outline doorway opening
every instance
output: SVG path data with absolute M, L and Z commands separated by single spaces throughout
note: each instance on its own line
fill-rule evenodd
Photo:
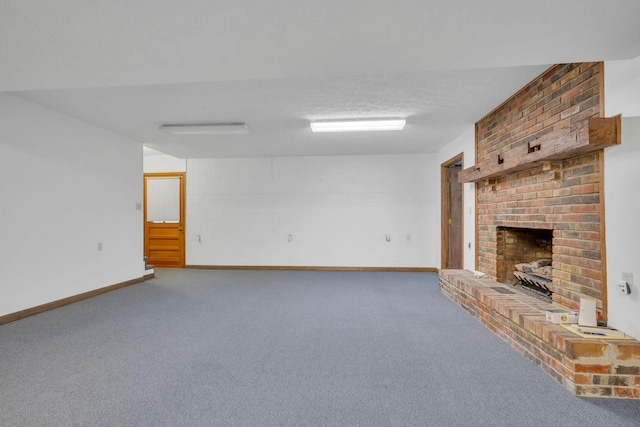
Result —
M 464 264 L 463 257 L 463 186 L 458 180 L 458 174 L 463 168 L 463 152 L 456 156 L 441 165 L 441 268 L 446 269 L 462 269 Z

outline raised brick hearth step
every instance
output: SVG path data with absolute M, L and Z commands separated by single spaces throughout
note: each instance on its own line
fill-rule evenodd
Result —
M 440 270 L 440 289 L 448 297 L 461 306 L 499 336 L 562 384 L 564 388 L 579 396 L 640 399 L 640 343 L 636 340 L 620 340 L 583 338 L 564 328 L 546 321 L 544 310 L 564 308 L 554 303 L 547 303 L 522 293 L 510 286 L 499 283 L 489 278 L 479 278 L 468 270 Z M 500 291 L 505 288 L 512 290 L 514 294 L 506 294 Z

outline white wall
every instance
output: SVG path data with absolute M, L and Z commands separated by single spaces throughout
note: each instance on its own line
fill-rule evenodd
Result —
M 605 63 L 605 112 L 608 117 L 620 114 L 624 117 L 640 117 L 640 56 L 632 60 L 620 61 L 609 61 Z
M 396 155 L 392 156 L 357 156 L 209 159 L 187 160 L 187 264 L 194 265 L 339 266 L 370 267 L 437 267 L 440 235 L 434 177 L 438 168 L 430 155 Z M 390 243 L 385 240 L 387 233 L 392 237 Z M 293 241 L 288 242 L 289 233 Z
M 138 143 L 8 94 L 0 95 L 0 316 L 91 290 L 141 277 L 144 272 L 142 257 L 142 212 L 136 209 L 136 203 L 142 203 L 142 147 Z M 101 252 L 97 250 L 99 241 L 104 246 Z
M 605 62 L 605 110 L 607 117 L 622 113 L 622 146 L 608 148 L 605 153 L 605 187 L 608 315 L 610 325 L 620 329 L 640 340 L 640 248 L 636 242 L 640 237 L 640 222 L 637 217 L 640 210 L 640 193 L 637 186 L 640 181 L 640 169 L 637 165 L 640 161 L 640 57 L 633 60 Z M 626 296 L 618 293 L 617 284 L 622 278 L 622 273 L 632 273 L 634 280 L 631 294 Z
M 475 270 L 476 249 L 475 244 L 475 231 L 476 219 L 475 210 L 475 183 L 465 183 L 463 186 L 463 214 L 464 232 L 463 236 L 464 248 L 463 254 L 464 260 L 464 268 L 470 270 Z M 467 130 L 454 140 L 437 152 L 436 161 L 438 167 L 463 152 L 463 169 L 469 168 L 475 164 L 475 133 L 474 126 L 470 126 Z M 438 184 L 436 199 L 440 201 L 440 187 Z M 440 216 L 441 210 L 438 209 L 436 220 L 440 223 Z M 438 267 L 440 264 L 440 248 L 438 248 Z M 438 170 L 438 176 L 433 178 L 440 181 L 440 175 Z
M 147 154 L 145 149 L 143 161 L 143 168 L 145 173 L 170 172 L 186 172 L 186 159 L 181 159 L 168 155 L 157 152 L 152 152 L 152 154 Z

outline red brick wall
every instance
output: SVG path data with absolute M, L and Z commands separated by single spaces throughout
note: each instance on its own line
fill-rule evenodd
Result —
M 576 309 L 581 296 L 597 299 L 599 308 L 603 309 L 603 281 L 601 227 L 601 151 L 548 164 L 495 179 L 482 181 L 477 184 L 478 235 L 478 269 L 497 279 L 497 268 L 496 226 L 553 229 L 553 269 L 554 301 Z M 602 63 L 556 64 L 476 124 L 477 164 L 487 161 L 493 163 L 503 151 L 532 141 L 552 131 L 572 126 L 588 118 L 601 115 L 602 95 Z

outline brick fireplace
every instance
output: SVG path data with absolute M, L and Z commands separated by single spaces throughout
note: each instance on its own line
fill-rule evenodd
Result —
M 500 106 L 476 123 L 476 166 L 463 171 L 461 180 L 476 182 L 477 198 L 477 269 L 503 282 L 511 281 L 505 276 L 506 260 L 499 245 L 506 229 L 549 230 L 552 234 L 553 273 L 552 277 L 553 301 L 577 310 L 581 296 L 596 299 L 598 310 L 606 318 L 606 297 L 603 269 L 603 210 L 602 183 L 603 146 L 614 144 L 617 130 L 602 118 L 603 102 L 602 63 L 556 64 Z M 611 141 L 597 138 L 600 134 L 609 134 Z
M 558 325 L 547 323 L 543 311 L 558 308 L 578 309 L 581 297 L 595 299 L 602 319 L 607 318 L 604 224 L 603 166 L 604 148 L 620 144 L 620 117 L 603 118 L 603 63 L 556 64 L 476 123 L 476 164 L 458 173 L 460 182 L 474 182 L 476 186 L 477 252 L 476 269 L 489 277 L 481 278 L 471 272 L 460 270 L 440 270 L 441 291 L 577 395 L 590 396 L 640 398 L 640 342 L 633 340 L 600 340 L 580 337 Z M 512 287 L 515 265 L 551 259 L 547 287 L 552 298 L 544 302 Z

